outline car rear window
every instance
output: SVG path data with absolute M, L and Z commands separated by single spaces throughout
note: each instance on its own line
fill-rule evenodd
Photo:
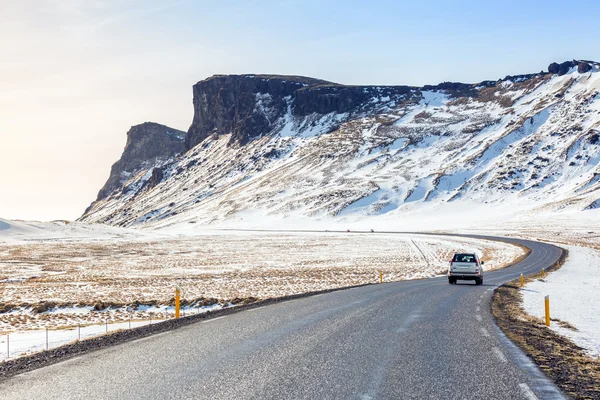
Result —
M 474 254 L 455 254 L 453 260 L 453 262 L 459 262 L 472 263 L 476 262 L 476 258 Z

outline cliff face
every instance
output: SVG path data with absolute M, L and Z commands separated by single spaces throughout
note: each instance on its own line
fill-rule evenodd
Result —
M 125 181 L 132 175 L 141 170 L 162 163 L 185 150 L 184 140 L 185 136 L 185 132 L 152 122 L 148 122 L 134 126 L 127 132 L 127 142 L 121 157 L 112 167 L 109 178 L 98 194 L 97 200 L 101 200 L 107 197 L 114 191 L 120 188 Z
M 244 145 L 253 139 L 270 133 L 278 128 L 282 118 L 288 113 L 292 116 L 306 116 L 313 113 L 324 115 L 331 113 L 344 113 L 356 111 L 376 95 L 387 97 L 408 94 L 413 88 L 406 86 L 391 86 L 379 87 L 347 86 L 305 77 L 266 75 L 217 75 L 197 83 L 193 88 L 194 117 L 186 138 L 186 148 L 190 149 L 212 135 L 232 134 L 232 141 Z
M 193 88 L 194 119 L 186 137 L 186 147 L 190 149 L 208 137 L 213 134 L 232 134 L 232 139 L 242 144 L 246 143 L 253 138 L 269 132 L 275 128 L 275 123 L 286 113 L 288 106 L 287 99 L 299 89 L 308 86 L 323 84 L 328 82 L 308 78 L 258 75 L 217 75 L 197 83 Z M 268 109 L 268 113 L 264 113 L 262 109 Z

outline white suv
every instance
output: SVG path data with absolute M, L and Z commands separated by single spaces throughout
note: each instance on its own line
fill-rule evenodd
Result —
M 450 262 L 450 266 L 448 272 L 448 279 L 450 284 L 456 284 L 457 279 L 464 280 L 474 280 L 477 285 L 483 284 L 483 276 L 484 272 L 483 267 L 484 262 L 479 260 L 476 254 L 470 253 L 456 253 Z

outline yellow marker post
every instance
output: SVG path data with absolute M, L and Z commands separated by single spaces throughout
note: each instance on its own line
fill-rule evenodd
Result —
M 380 283 L 384 282 L 383 281 L 383 273 L 380 269 L 379 273 Z
M 546 295 L 545 298 L 545 322 L 546 326 L 550 326 L 550 304 L 549 295 Z
M 175 317 L 177 320 L 180 316 L 180 289 L 178 288 L 176 288 L 175 295 Z
M 542 277 L 545 277 L 545 269 L 543 268 L 541 272 Z
M 522 273 L 520 276 L 520 286 L 523 287 L 524 285 L 524 277 Z

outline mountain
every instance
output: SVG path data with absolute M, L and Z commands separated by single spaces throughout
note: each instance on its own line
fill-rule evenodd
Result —
M 181 153 L 186 149 L 184 144 L 186 133 L 160 124 L 150 122 L 146 122 L 132 127 L 127 133 L 127 142 L 121 158 L 112 166 L 110 176 L 108 180 L 98 194 L 97 201 L 102 200 L 114 191 L 121 188 L 123 184 L 138 172 L 152 167 L 162 165 L 173 157 Z
M 435 86 L 349 86 L 304 77 L 269 75 L 216 75 L 193 86 L 194 119 L 185 137 L 185 150 L 148 158 L 136 157 L 135 166 L 124 168 L 127 149 L 138 141 L 129 134 L 127 148 L 97 200 L 88 209 L 80 220 L 123 226 L 163 226 L 181 223 L 219 223 L 252 214 L 262 217 L 343 218 L 402 218 L 405 212 L 422 207 L 456 204 L 483 204 L 540 211 L 582 210 L 600 207 L 600 64 L 588 61 L 571 61 L 550 64 L 549 71 L 472 84 L 446 82 Z

